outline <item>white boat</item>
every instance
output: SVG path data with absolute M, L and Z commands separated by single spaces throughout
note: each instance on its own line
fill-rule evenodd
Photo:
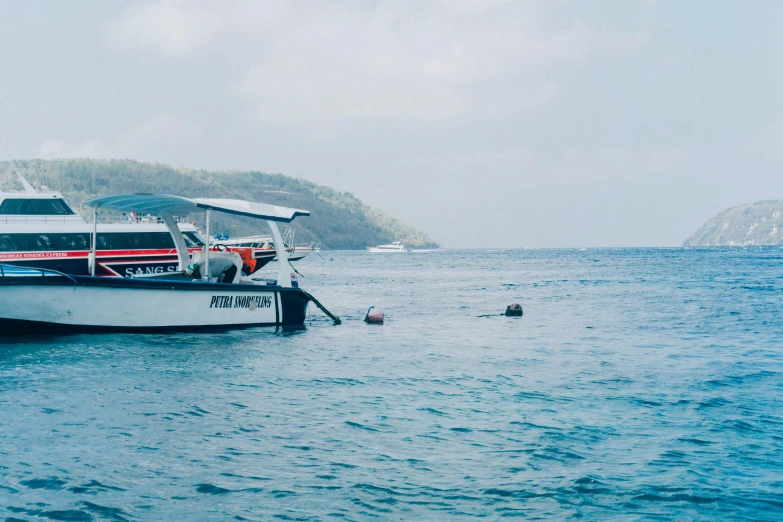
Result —
M 94 209 L 91 248 L 89 255 L 90 276 L 71 275 L 43 268 L 22 268 L 0 264 L 0 335 L 72 332 L 189 330 L 259 326 L 302 325 L 308 302 L 312 301 L 339 324 L 339 319 L 333 316 L 308 293 L 299 288 L 276 222 L 289 223 L 298 216 L 310 215 L 305 211 L 239 200 L 217 199 L 191 199 L 166 195 L 138 194 L 121 194 L 90 199 L 84 204 Z M 99 209 L 155 214 L 161 217 L 176 246 L 178 265 L 176 272 L 128 278 L 96 277 L 95 249 Z M 206 246 L 191 257 L 184 237 L 172 216 L 190 214 L 204 210 L 208 237 L 210 212 L 215 211 L 265 220 L 271 231 L 279 261 L 276 282 L 242 274 L 242 260 L 238 252 L 213 252 Z
M 74 275 L 89 275 L 88 261 L 91 241 L 90 225 L 71 208 L 60 192 L 37 192 L 22 176 L 18 177 L 26 190 L 22 192 L 0 192 L 0 261 L 28 267 L 47 268 Z M 96 276 L 127 277 L 133 275 L 162 273 L 177 270 L 178 262 L 174 243 L 164 223 L 153 216 L 132 216 L 128 212 L 124 215 L 106 216 L 97 229 Z M 204 246 L 204 239 L 193 224 L 179 221 L 178 226 L 189 249 L 194 252 Z
M 378 253 L 403 253 L 408 252 L 405 248 L 400 241 L 394 241 L 393 243 L 385 245 L 380 245 L 373 247 L 367 247 L 367 252 Z
M 257 263 L 257 269 L 276 259 L 276 253 L 272 236 L 267 234 L 261 234 L 259 235 L 247 236 L 236 238 L 230 238 L 226 236 L 217 236 L 209 241 L 211 245 L 225 247 L 229 249 L 236 248 L 252 248 L 254 253 L 254 257 Z M 295 230 L 292 228 L 288 228 L 281 234 L 289 256 L 289 262 L 298 261 L 315 251 L 320 250 L 320 245 L 314 242 L 298 244 L 294 244 L 294 238 Z
M 289 261 L 297 261 L 302 259 L 313 252 L 319 252 L 321 247 L 320 243 L 313 242 L 305 243 L 295 243 L 294 240 L 295 231 L 293 228 L 289 228 L 283 233 L 283 238 L 289 253 Z
M 291 252 L 289 254 L 289 261 L 297 261 L 302 259 L 311 253 L 320 251 L 320 245 L 313 242 L 309 243 L 303 243 L 294 245 Z

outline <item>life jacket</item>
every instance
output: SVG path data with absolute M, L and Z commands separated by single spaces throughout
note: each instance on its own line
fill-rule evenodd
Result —
M 239 253 L 243 263 L 243 266 L 247 268 L 248 273 L 251 274 L 255 271 L 256 262 L 252 248 L 232 248 L 232 251 Z

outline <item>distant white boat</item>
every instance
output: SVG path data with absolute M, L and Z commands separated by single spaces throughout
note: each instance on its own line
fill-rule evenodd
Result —
M 380 245 L 373 247 L 367 247 L 367 252 L 378 253 L 403 253 L 408 252 L 405 248 L 400 241 L 395 241 L 391 244 L 384 245 Z

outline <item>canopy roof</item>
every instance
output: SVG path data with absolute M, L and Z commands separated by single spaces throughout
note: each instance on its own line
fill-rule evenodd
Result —
M 121 194 L 98 197 L 85 201 L 85 205 L 99 209 L 156 214 L 166 213 L 184 215 L 201 210 L 208 209 L 226 213 L 288 223 L 298 216 L 310 216 L 309 211 L 235 199 L 187 198 L 162 194 L 150 194 L 139 193 L 135 194 Z

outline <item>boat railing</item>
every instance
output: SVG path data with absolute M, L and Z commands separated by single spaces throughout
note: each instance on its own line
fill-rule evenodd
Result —
M 5 281 L 6 276 L 25 277 L 36 277 L 39 273 L 42 277 L 51 276 L 65 277 L 76 284 L 76 280 L 72 276 L 58 270 L 35 267 L 28 267 L 4 263 L 0 263 L 0 280 Z
M 21 215 L 17 216 L 13 215 L 2 215 L 0 218 L 0 223 L 7 224 L 53 224 L 84 223 L 84 221 L 79 215 L 63 215 L 43 216 L 39 215 L 35 216 L 25 216 Z
M 272 244 L 273 238 L 269 235 L 258 235 L 254 236 L 248 236 L 232 239 L 216 239 L 210 238 L 210 245 L 223 245 L 230 248 L 240 248 L 269 249 L 273 248 Z M 322 244 L 315 241 L 293 244 L 294 230 L 290 228 L 285 230 L 282 235 L 286 249 L 289 253 L 293 253 L 297 249 L 320 251 Z
M 259 249 L 264 248 L 264 246 L 272 241 L 271 235 L 255 235 L 253 236 L 248 236 L 231 239 L 216 239 L 212 237 L 210 239 L 210 245 L 222 245 L 231 248 L 254 248 Z
M 150 214 L 127 214 L 122 215 L 118 213 L 107 213 L 98 218 L 98 223 L 103 224 L 164 224 L 162 217 Z M 184 217 L 178 216 L 173 216 L 175 222 L 187 224 L 192 222 Z M 88 221 L 92 222 L 92 217 L 90 217 Z
M 99 224 L 129 224 L 127 225 L 136 224 L 161 224 L 164 222 L 157 220 L 140 219 L 136 220 L 125 220 L 121 218 L 99 218 L 98 221 Z
M 103 224 L 164 224 L 161 218 L 155 216 L 149 217 L 138 217 L 134 218 L 117 216 L 107 216 L 98 218 L 98 223 Z M 180 220 L 181 223 L 186 221 Z
M 33 216 L 15 215 L 0 215 L 0 223 L 5 224 L 60 224 L 77 223 L 82 224 L 86 221 L 79 215 L 57 215 L 49 216 L 37 215 Z M 120 216 L 110 217 L 100 217 L 97 223 L 104 224 L 163 224 L 162 219 L 156 216 L 148 217 L 138 217 L 134 219 L 119 217 Z M 179 222 L 184 223 L 188 223 L 188 221 L 180 219 Z

